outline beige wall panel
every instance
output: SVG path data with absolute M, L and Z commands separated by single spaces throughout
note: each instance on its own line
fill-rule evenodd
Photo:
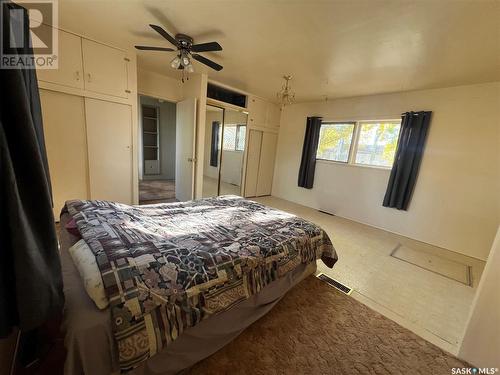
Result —
M 132 170 L 133 166 L 132 159 L 132 119 L 131 106 L 87 98 L 85 98 L 85 110 L 87 122 L 87 131 L 89 159 L 90 193 L 91 199 L 98 199 L 114 201 L 128 204 L 132 204 Z
M 80 97 L 46 90 L 40 90 L 44 129 L 54 202 L 54 214 L 57 221 L 61 210 L 66 200 L 75 199 L 88 199 L 89 195 L 88 188 L 88 176 L 87 149 L 85 125 L 84 100 Z

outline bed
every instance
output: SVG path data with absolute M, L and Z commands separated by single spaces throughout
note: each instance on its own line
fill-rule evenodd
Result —
M 64 324 L 66 353 L 65 374 L 106 374 L 124 372 L 132 374 L 176 374 L 212 354 L 238 336 L 244 329 L 264 315 L 295 285 L 307 276 L 315 272 L 317 259 L 322 259 L 329 268 L 336 262 L 337 256 L 329 238 L 321 228 L 296 216 L 235 196 L 226 196 L 182 203 L 130 206 L 104 201 L 68 201 L 61 217 L 60 243 L 66 304 Z M 65 230 L 68 221 L 74 221 L 80 235 L 94 253 L 102 275 L 110 305 L 107 309 L 99 310 L 84 289 L 82 281 L 68 250 L 79 238 Z

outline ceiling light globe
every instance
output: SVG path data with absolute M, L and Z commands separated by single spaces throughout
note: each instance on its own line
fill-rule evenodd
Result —
M 171 61 L 171 67 L 175 69 L 178 69 L 181 63 L 181 59 L 177 56 Z
M 190 60 L 188 56 L 183 56 L 181 62 L 184 67 L 186 67 L 190 65 Z

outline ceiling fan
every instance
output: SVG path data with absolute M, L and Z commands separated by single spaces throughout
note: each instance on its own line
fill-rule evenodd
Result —
M 177 56 L 171 61 L 171 68 L 183 70 L 189 73 L 193 73 L 194 69 L 191 63 L 191 57 L 195 60 L 217 71 L 223 70 L 223 66 L 220 65 L 209 59 L 198 54 L 198 52 L 203 52 L 222 51 L 222 47 L 217 42 L 213 42 L 197 44 L 193 44 L 193 38 L 184 34 L 177 34 L 173 37 L 161 27 L 157 25 L 150 24 L 149 26 L 177 48 Z M 139 50 L 160 51 L 168 52 L 176 50 L 171 48 L 148 46 L 139 46 L 134 47 Z

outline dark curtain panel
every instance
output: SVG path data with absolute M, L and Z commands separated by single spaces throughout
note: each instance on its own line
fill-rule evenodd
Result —
M 395 159 L 392 169 L 383 203 L 383 206 L 388 207 L 396 208 L 400 210 L 407 210 L 409 205 L 416 181 L 421 161 L 432 112 L 428 111 L 422 111 L 418 112 L 408 112 L 403 115 L 398 144 L 396 152 Z
M 212 124 L 211 144 L 210 161 L 210 166 L 217 167 L 218 165 L 218 155 L 219 139 L 219 135 L 220 123 L 217 121 L 213 121 Z
M 57 240 L 52 209 L 50 180 L 44 141 L 40 102 L 35 69 L 0 69 L 0 77 L 2 98 L 0 102 L 0 337 L 6 336 L 14 325 L 25 331 L 34 329 L 62 310 L 64 300 Z M 9 32 L 9 23 L 4 17 L 2 24 L 2 38 Z M 25 11 L 24 20 L 24 34 L 29 35 L 29 19 Z M 29 47 L 16 49 L 18 54 L 33 54 Z M 19 7 L 0 1 L 1 7 Z
M 322 121 L 322 117 L 307 117 L 306 128 L 301 161 L 298 179 L 298 186 L 309 189 L 313 188 L 316 160 L 316 156 L 318 145 L 321 125 Z

